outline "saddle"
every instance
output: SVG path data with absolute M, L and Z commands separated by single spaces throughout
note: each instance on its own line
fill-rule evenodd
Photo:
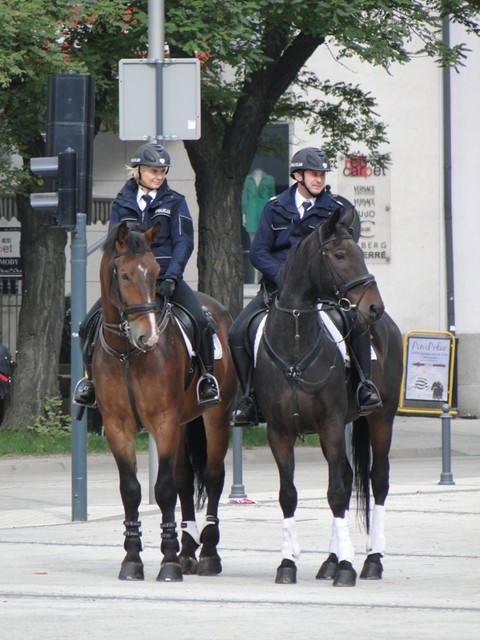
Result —
M 344 310 L 330 307 L 323 308 L 319 304 L 318 313 L 319 323 L 324 331 L 337 345 L 347 365 L 351 364 L 348 351 L 346 339 L 350 329 L 352 320 Z M 258 349 L 263 332 L 264 326 L 268 313 L 268 309 L 262 309 L 251 318 L 247 326 L 244 337 L 244 346 L 252 359 L 255 363 Z M 372 359 L 374 359 L 375 355 L 372 349 Z
M 208 337 L 202 338 L 200 330 L 194 317 L 187 309 L 177 303 L 171 302 L 173 314 L 179 326 L 191 359 L 188 369 L 187 377 L 185 381 L 185 389 L 189 386 L 195 370 L 196 364 L 196 358 L 191 352 L 198 353 L 201 340 Z M 90 372 L 94 349 L 102 324 L 101 307 L 99 307 L 92 312 L 86 323 L 83 337 L 83 351 L 82 353 L 84 362 L 87 366 L 89 374 Z M 208 308 L 203 306 L 204 313 L 205 313 L 210 330 L 208 339 L 211 339 L 216 334 L 217 326 L 215 321 Z M 160 324 L 162 312 L 160 309 L 156 314 L 158 324 Z

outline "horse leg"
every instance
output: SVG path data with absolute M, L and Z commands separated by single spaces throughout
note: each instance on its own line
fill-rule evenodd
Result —
M 212 576 L 220 574 L 222 570 L 221 558 L 218 552 L 218 547 L 220 536 L 218 509 L 225 481 L 225 458 L 228 448 L 229 435 L 228 422 L 229 413 L 223 416 L 218 409 L 211 411 L 209 415 L 205 415 L 206 441 L 205 457 L 203 461 L 204 469 L 204 484 L 207 502 L 205 522 L 200 535 L 201 547 L 197 572 L 198 576 Z
M 155 497 L 162 514 L 161 533 L 161 551 L 163 555 L 159 573 L 157 577 L 157 581 L 163 582 L 174 582 L 183 580 L 182 573 L 182 569 L 178 555 L 179 547 L 176 522 L 175 519 L 175 510 L 177 495 L 177 490 L 174 475 L 174 466 L 171 455 L 165 455 L 159 452 L 159 461 L 158 474 L 155 486 Z M 157 440 L 157 450 L 161 451 L 159 445 L 160 444 Z
M 113 442 L 107 437 L 115 459 L 119 473 L 121 498 L 123 503 L 125 518 L 124 522 L 125 530 L 124 548 L 126 552 L 118 577 L 121 580 L 144 580 L 144 574 L 143 563 L 140 556 L 142 549 L 139 515 L 139 507 L 141 500 L 141 488 L 137 476 L 137 466 L 133 439 L 126 443 L 124 447 L 120 447 L 118 442 Z
M 189 458 L 185 442 L 179 449 L 177 460 L 176 473 L 176 484 L 181 506 L 182 519 L 181 526 L 182 530 L 181 543 L 181 549 L 179 554 L 179 558 L 183 575 L 197 574 L 198 559 L 197 561 L 196 552 L 200 545 L 200 536 L 196 522 L 194 498 L 195 480 L 193 467 Z
M 271 449 L 277 464 L 280 482 L 279 501 L 283 516 L 282 530 L 283 536 L 282 551 L 282 560 L 276 571 L 275 584 L 295 584 L 297 571 L 296 563 L 300 556 L 300 549 L 296 527 L 295 514 L 298 501 L 298 494 L 294 482 L 294 470 L 295 466 L 294 453 L 294 446 L 295 438 L 290 436 L 279 437 L 274 431 L 272 426 L 268 423 L 268 437 Z
M 368 419 L 372 446 L 372 465 L 370 474 L 374 503 L 367 544 L 367 555 L 360 575 L 361 579 L 375 580 L 382 578 L 383 570 L 382 559 L 385 552 L 386 543 L 384 523 L 385 519 L 385 504 L 389 489 L 389 455 L 393 423 L 387 424 L 378 420 L 373 416 Z
M 327 495 L 328 502 L 334 517 L 329 548 L 329 555 L 327 559 L 321 566 L 317 574 L 316 579 L 328 580 L 333 579 L 333 586 L 355 586 L 356 580 L 356 573 L 353 567 L 354 555 L 354 548 L 350 537 L 348 523 L 348 511 L 353 481 L 353 472 L 344 451 L 344 442 L 343 437 L 338 443 L 338 447 L 328 446 L 321 441 L 323 451 L 328 463 L 329 473 L 329 479 Z M 341 451 L 340 458 L 336 451 Z

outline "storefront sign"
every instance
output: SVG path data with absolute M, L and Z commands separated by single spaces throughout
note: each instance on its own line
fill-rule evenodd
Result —
M 340 157 L 338 169 L 338 193 L 348 199 L 353 204 L 359 215 L 361 227 L 358 245 L 363 249 L 365 259 L 369 262 L 388 262 L 391 257 L 391 222 L 390 218 L 391 206 L 391 196 L 390 173 L 387 168 L 373 167 L 361 155 Z

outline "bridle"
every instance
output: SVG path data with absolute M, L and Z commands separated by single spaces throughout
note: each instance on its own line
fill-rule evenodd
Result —
M 283 360 L 270 343 L 266 331 L 263 335 L 263 341 L 267 354 L 277 367 L 287 376 L 292 392 L 292 398 L 294 407 L 293 414 L 297 435 L 300 435 L 297 387 L 300 382 L 317 385 L 326 383 L 327 379 L 334 368 L 339 351 L 335 350 L 334 359 L 324 380 L 308 383 L 302 376 L 303 371 L 312 363 L 321 351 L 324 333 L 319 326 L 315 342 L 307 354 L 301 357 L 299 349 L 300 339 L 300 319 L 302 315 L 314 313 L 318 314 L 320 306 L 324 308 L 337 309 L 343 311 L 358 311 L 358 303 L 353 305 L 345 295 L 351 290 L 364 284 L 364 289 L 359 301 L 363 298 L 369 288 L 375 284 L 375 277 L 371 274 L 367 273 L 346 281 L 334 266 L 326 250 L 326 246 L 336 239 L 323 240 L 320 227 L 318 233 L 322 263 L 331 285 L 333 296 L 321 296 L 313 307 L 304 309 L 281 307 L 276 297 L 274 301 L 274 306 L 277 311 L 291 315 L 294 320 L 294 336 L 295 344 L 293 364 L 289 364 Z
M 351 279 L 352 280 L 345 281 L 340 273 L 335 268 L 325 248 L 329 244 L 335 240 L 335 237 L 328 240 L 323 240 L 320 227 L 318 230 L 322 262 L 329 279 L 336 298 L 336 303 L 340 309 L 346 311 L 351 310 L 358 311 L 358 304 L 352 304 L 346 295 L 349 291 L 361 285 L 365 286 L 359 301 L 361 301 L 368 289 L 376 283 L 375 277 L 368 272 L 362 275 Z
M 108 298 L 118 310 L 121 321 L 120 323 L 110 323 L 103 321 L 103 327 L 107 330 L 121 337 L 129 339 L 131 334 L 131 329 L 129 316 L 134 316 L 133 320 L 136 320 L 143 316 L 155 311 L 157 308 L 157 302 L 147 303 L 136 305 L 126 305 L 123 300 L 120 288 L 118 282 L 118 275 L 117 266 L 115 261 L 119 258 L 127 254 L 127 251 L 114 254 L 110 280 Z M 149 250 L 135 251 L 136 254 L 146 254 Z M 118 305 L 114 301 L 114 295 L 118 301 Z

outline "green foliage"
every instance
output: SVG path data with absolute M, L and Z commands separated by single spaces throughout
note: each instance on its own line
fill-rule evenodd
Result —
M 346 152 L 349 144 L 361 140 L 374 155 L 386 142 L 385 128 L 375 112 L 375 99 L 359 86 L 343 86 L 331 78 L 317 78 L 301 71 L 310 56 L 319 46 L 325 46 L 338 61 L 355 56 L 366 62 L 389 69 L 393 63 L 406 63 L 414 57 L 428 55 L 440 63 L 460 68 L 468 51 L 462 43 L 447 48 L 442 38 L 442 16 L 448 14 L 452 22 L 462 24 L 469 33 L 480 35 L 477 0 L 453 0 L 388 0 L 265 0 L 219 3 L 215 0 L 178 0 L 165 3 L 165 36 L 173 58 L 199 55 L 202 62 L 202 100 L 214 124 L 219 148 L 226 143 L 233 123 L 243 115 L 242 108 L 250 95 L 258 110 L 263 93 L 273 100 L 266 118 L 307 119 L 312 134 L 320 132 L 329 149 Z M 118 117 L 118 60 L 148 56 L 148 0 L 97 0 L 93 2 L 69 3 L 59 0 L 26 0 L 21 3 L 5 0 L 2 4 L 2 37 L 0 41 L 0 124 L 2 131 L 2 151 L 17 149 L 26 158 L 32 142 L 45 128 L 47 78 L 50 73 L 73 71 L 92 74 L 96 80 L 97 97 L 96 106 L 97 128 L 116 130 Z M 13 184 L 20 184 L 17 173 Z
M 62 399 L 58 397 L 50 397 L 46 399 L 44 407 L 45 415 L 37 417 L 32 425 L 28 427 L 28 431 L 43 437 L 49 437 L 63 432 L 69 434 L 71 431 L 71 417 L 63 413 L 61 409 L 62 403 Z

